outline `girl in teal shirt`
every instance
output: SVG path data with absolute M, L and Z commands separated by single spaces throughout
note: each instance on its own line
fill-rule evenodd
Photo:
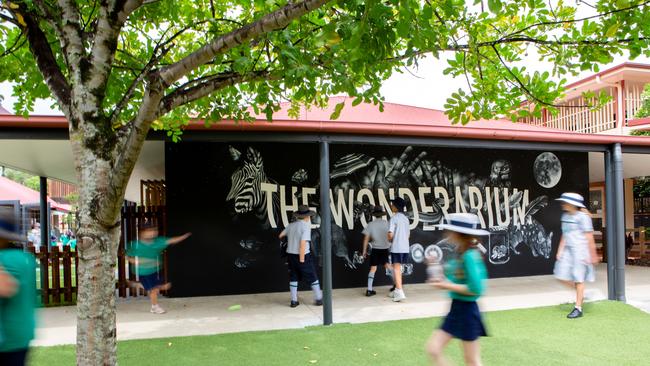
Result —
M 451 308 L 439 330 L 435 331 L 428 342 L 426 348 L 434 363 L 438 365 L 448 365 L 442 351 L 453 337 L 462 341 L 465 362 L 469 365 L 481 365 L 479 337 L 487 335 L 476 300 L 481 296 L 485 289 L 486 270 L 482 256 L 476 245 L 478 236 L 490 235 L 488 231 L 479 229 L 480 223 L 478 216 L 474 214 L 461 213 L 448 215 L 448 224 L 440 225 L 446 232 L 448 242 L 456 244 L 457 259 L 448 260 L 445 269 L 446 280 L 432 280 L 432 286 L 448 291 L 452 301 Z

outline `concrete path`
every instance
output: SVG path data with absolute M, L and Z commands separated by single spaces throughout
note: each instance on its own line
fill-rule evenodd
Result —
M 161 305 L 169 312 L 161 315 L 150 314 L 148 300 L 144 298 L 122 300 L 118 301 L 117 336 L 119 340 L 212 334 L 249 331 L 298 328 L 322 324 L 322 308 L 311 305 L 311 292 L 300 292 L 301 305 L 294 309 L 288 308 L 288 291 L 284 293 L 165 299 L 161 299 Z M 406 300 L 400 303 L 394 303 L 386 296 L 388 287 L 377 288 L 378 295 L 368 298 L 362 295 L 365 289 L 340 289 L 333 291 L 334 323 L 358 323 L 438 316 L 445 314 L 450 304 L 446 294 L 423 284 L 405 286 Z M 488 294 L 481 299 L 480 305 L 483 311 L 491 311 L 556 305 L 573 301 L 573 294 L 550 276 L 493 279 L 488 281 Z M 76 343 L 76 307 L 59 307 L 40 310 L 37 337 L 33 345 L 40 346 Z M 650 312 L 650 268 L 627 266 L 626 271 L 626 287 L 628 303 Z M 607 290 L 605 266 L 600 264 L 597 271 L 597 282 L 588 286 L 591 301 L 606 299 Z M 229 311 L 229 306 L 240 304 L 241 310 Z

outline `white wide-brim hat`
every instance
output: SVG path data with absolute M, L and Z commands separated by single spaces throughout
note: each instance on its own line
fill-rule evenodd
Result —
M 580 208 L 586 208 L 585 204 L 584 203 L 584 199 L 580 194 L 574 193 L 563 193 L 560 198 L 558 198 L 555 200 L 564 202 Z
M 486 230 L 480 229 L 480 220 L 476 214 L 464 213 L 456 213 L 447 215 L 446 222 L 445 224 L 437 225 L 440 229 L 476 236 L 486 236 L 490 235 L 490 232 Z

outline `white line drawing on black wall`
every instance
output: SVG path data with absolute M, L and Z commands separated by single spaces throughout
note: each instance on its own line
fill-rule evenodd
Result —
M 528 204 L 528 191 L 512 189 L 513 167 L 508 159 L 494 159 L 483 173 L 447 167 L 440 160 L 430 157 L 426 151 L 407 146 L 399 156 L 373 156 L 363 153 L 353 153 L 342 156 L 334 161 L 330 179 L 333 196 L 347 198 L 350 191 L 357 193 L 365 189 L 374 194 L 379 191 L 399 193 L 401 188 L 426 187 L 431 193 L 434 188 L 447 193 L 447 198 L 434 196 L 424 204 L 418 194 L 404 197 L 410 206 L 418 209 L 409 211 L 410 220 L 419 222 L 413 230 L 422 231 L 424 225 L 433 225 L 441 222 L 447 212 L 453 212 L 458 208 L 482 215 L 492 235 L 487 244 L 489 263 L 500 265 L 508 263 L 513 255 L 520 255 L 524 247 L 535 258 L 550 260 L 553 233 L 547 231 L 534 215 L 548 205 L 548 198 L 544 196 L 537 197 Z M 266 175 L 262 154 L 256 149 L 248 146 L 245 155 L 230 145 L 229 150 L 230 157 L 240 164 L 231 175 L 231 187 L 226 199 L 234 213 L 233 217 L 255 214 L 260 229 L 268 230 L 275 227 L 270 225 L 269 212 L 274 216 L 279 227 L 285 224 L 281 219 L 283 215 L 278 190 L 269 195 L 260 188 L 261 183 L 277 184 Z M 561 177 L 561 165 L 556 155 L 549 152 L 540 154 L 533 165 L 533 176 L 540 186 L 547 188 L 557 185 Z M 356 269 L 363 260 L 349 248 L 345 229 L 335 221 L 333 214 L 332 231 L 333 254 L 342 260 L 346 268 Z M 443 259 L 453 252 L 444 241 L 427 245 L 416 243 L 412 244 L 411 253 L 414 263 L 422 263 L 423 255 L 432 250 Z M 352 199 L 350 219 L 354 228 L 361 228 L 370 218 L 371 202 L 358 200 L 358 196 L 350 195 Z M 247 243 L 262 243 L 253 236 L 242 240 L 240 244 L 245 253 L 234 264 L 239 268 L 247 268 L 255 263 L 260 244 Z M 292 198 L 293 202 L 303 202 L 302 192 L 310 180 L 306 168 L 298 168 L 291 177 L 291 183 L 296 189 Z M 320 237 L 318 230 L 312 230 L 312 244 L 315 255 L 319 257 Z M 318 195 L 311 195 L 307 200 L 310 206 L 319 209 Z M 485 204 L 477 205 L 478 209 L 472 207 L 478 196 Z M 318 182 L 308 188 L 318 193 Z M 318 215 L 313 220 L 317 226 L 321 221 Z M 501 221 L 507 224 L 500 226 L 495 224 Z M 426 211 L 422 211 L 421 207 L 431 207 Z M 412 265 L 406 272 L 413 273 Z M 514 218 L 516 212 L 519 216 L 519 221 Z M 341 223 L 347 221 L 338 217 Z

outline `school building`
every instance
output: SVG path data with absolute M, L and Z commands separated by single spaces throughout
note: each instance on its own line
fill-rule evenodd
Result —
M 259 115 L 254 123 L 223 121 L 206 128 L 201 121 L 192 121 L 184 132 L 182 142 L 172 144 L 162 133 L 150 132 L 128 186 L 126 201 L 165 206 L 166 230 L 170 236 L 190 231 L 194 234 L 185 244 L 167 250 L 166 276 L 175 284 L 169 296 L 194 296 L 286 291 L 287 276 L 277 236 L 299 204 L 307 204 L 318 213 L 313 223 L 311 246 L 321 267 L 325 298 L 325 323 L 331 322 L 331 308 L 328 295 L 332 287 L 361 287 L 365 285 L 367 267 L 361 256 L 361 231 L 370 218 L 369 211 L 374 204 L 387 205 L 392 197 L 405 197 L 411 223 L 411 264 L 404 266 L 405 283 L 423 282 L 425 275 L 424 255 L 434 253 L 446 258 L 454 249 L 434 226 L 451 212 L 476 212 L 491 234 L 484 244 L 490 277 L 526 276 L 551 273 L 560 235 L 559 220 L 561 209 L 554 199 L 566 191 L 578 192 L 588 199 L 607 249 L 610 299 L 624 300 L 625 230 L 634 231 L 634 201 L 630 191 L 633 178 L 650 174 L 650 137 L 629 136 L 630 129 L 650 128 L 650 121 L 633 119 L 642 84 L 650 82 L 650 66 L 625 63 L 570 85 L 565 103 L 572 104 L 582 90 L 603 87 L 615 97 L 603 111 L 593 112 L 576 108 L 562 109 L 559 115 L 515 123 L 505 120 L 477 121 L 464 126 L 452 125 L 442 111 L 385 103 L 383 112 L 369 103 L 352 106 L 352 98 L 334 97 L 327 109 L 302 108 L 297 119 L 289 117 L 288 104 L 274 114 L 272 123 Z M 76 180 L 68 137 L 68 123 L 62 116 L 17 116 L 3 113 L 0 117 L 0 164 L 73 184 Z M 345 107 L 337 121 L 329 120 L 336 104 L 343 102 Z

